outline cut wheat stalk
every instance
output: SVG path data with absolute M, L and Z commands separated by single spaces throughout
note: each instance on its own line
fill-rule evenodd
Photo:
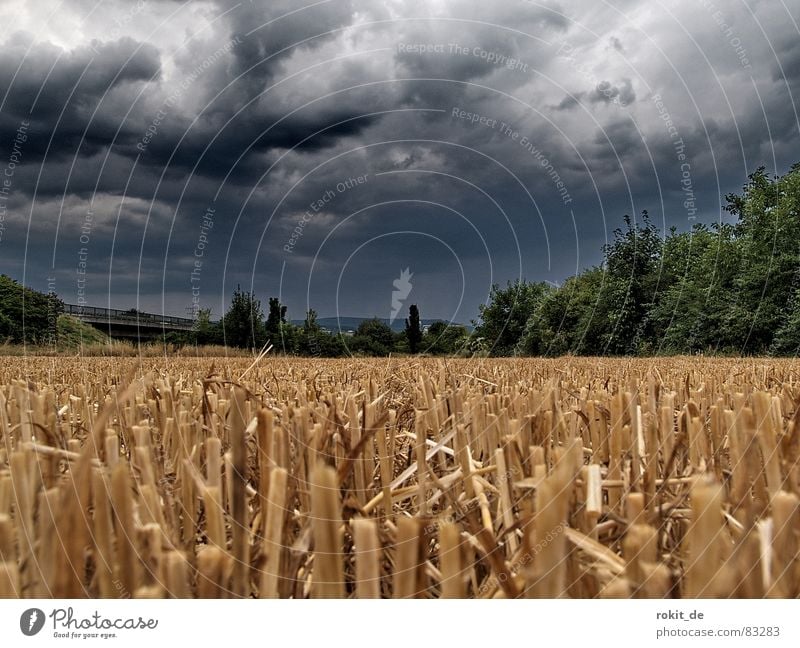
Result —
M 249 534 L 248 506 L 246 490 L 247 472 L 246 423 L 247 417 L 246 398 L 243 388 L 235 387 L 233 402 L 230 412 L 230 435 L 232 448 L 231 475 L 232 486 L 231 490 L 232 496 L 231 516 L 232 530 L 232 552 L 234 563 L 232 586 L 234 595 L 246 598 L 249 594 L 250 541 Z
M 693 598 L 702 597 L 713 597 L 715 593 L 715 580 L 720 577 L 721 559 L 721 551 L 720 546 L 723 540 L 724 527 L 721 512 L 721 507 L 723 494 L 722 487 L 709 476 L 697 478 L 691 489 L 691 500 L 692 518 L 687 533 L 688 552 L 684 577 L 684 589 L 686 595 Z
M 381 598 L 381 581 L 380 576 L 381 552 L 376 523 L 369 519 L 357 518 L 352 521 L 353 535 L 355 550 L 356 576 L 356 597 L 361 598 Z
M 311 485 L 311 519 L 314 541 L 314 572 L 312 578 L 312 596 L 316 598 L 344 598 L 345 586 L 342 556 L 341 552 L 343 537 L 341 529 L 341 521 L 339 487 L 336 472 L 332 467 L 321 465 L 315 469 Z
M 417 519 L 405 517 L 400 517 L 397 521 L 397 527 L 395 547 L 395 564 L 393 590 L 394 598 L 417 598 L 421 595 L 419 578 L 421 565 L 420 560 L 420 527 Z
M 264 539 L 262 547 L 262 554 L 266 557 L 261 575 L 260 594 L 261 598 L 277 598 L 279 594 L 279 581 L 281 569 L 283 545 L 282 538 L 285 513 L 286 490 L 288 474 L 284 468 L 274 468 L 270 475 L 269 495 L 266 503 Z
M 439 535 L 439 557 L 441 569 L 441 598 L 466 598 L 464 559 L 464 549 L 459 526 L 453 523 L 446 523 L 440 526 Z

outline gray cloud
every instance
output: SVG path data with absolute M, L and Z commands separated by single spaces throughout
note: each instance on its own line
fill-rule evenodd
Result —
M 766 2 L 711 11 L 687 1 L 663 8 L 635 0 L 611 5 L 582 2 L 565 5 L 507 0 L 492 3 L 350 0 L 299 5 L 295 2 L 146 2 L 134 11 L 130 3 L 71 0 L 52 15 L 32 4 L 13 17 L 0 53 L 0 166 L 9 161 L 21 124 L 28 123 L 26 140 L 18 145 L 0 247 L 1 269 L 40 287 L 54 273 L 65 300 L 73 301 L 81 230 L 91 212 L 89 295 L 100 302 L 127 307 L 133 302 L 181 315 L 191 298 L 189 276 L 206 210 L 214 208 L 214 225 L 203 253 L 201 300 L 219 313 L 235 285 L 253 286 L 263 299 L 279 293 L 296 317 L 310 304 L 323 315 L 385 315 L 399 269 L 410 267 L 415 274 L 414 293 L 425 317 L 473 318 L 490 285 L 520 276 L 557 281 L 600 260 L 600 248 L 624 215 L 647 209 L 664 226 L 689 227 L 675 142 L 682 140 L 702 220 L 719 220 L 722 194 L 739 188 L 747 173 L 762 164 L 783 173 L 798 155 L 798 33 L 782 8 Z M 287 242 L 302 221 L 301 234 L 287 253 Z
M 622 80 L 619 85 L 615 85 L 608 81 L 601 81 L 588 95 L 589 101 L 593 103 L 615 103 L 622 106 L 627 106 L 636 100 L 636 95 L 632 87 L 631 80 L 626 78 Z
M 92 154 L 109 145 L 119 126 L 120 111 L 130 105 L 140 85 L 158 80 L 160 69 L 159 53 L 153 46 L 124 37 L 112 42 L 83 46 L 67 51 L 49 45 L 36 43 L 26 34 L 15 34 L 4 44 L 0 57 L 0 86 L 4 91 L 0 124 L 0 136 L 4 141 L 12 138 L 22 120 L 31 121 L 30 140 L 26 145 L 27 158 L 42 156 L 46 149 L 54 158 L 82 144 L 85 154 Z

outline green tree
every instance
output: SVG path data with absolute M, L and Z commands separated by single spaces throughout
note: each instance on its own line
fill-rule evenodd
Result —
M 528 320 L 535 311 L 539 303 L 551 289 L 546 283 L 532 283 L 521 280 L 508 283 L 504 290 L 497 285 L 492 286 L 487 304 L 479 305 L 479 323 L 475 324 L 474 336 L 483 340 L 485 346 L 493 355 L 505 356 L 512 355 L 515 351 L 518 343 L 524 332 Z
M 647 314 L 657 296 L 659 284 L 659 267 L 663 242 L 658 230 L 650 221 L 647 211 L 643 211 L 641 225 L 634 223 L 628 214 L 624 216 L 625 229 L 617 228 L 614 233 L 614 241 L 603 248 L 608 276 L 602 304 L 598 304 L 599 309 L 608 319 L 609 328 L 602 335 L 600 352 L 612 354 L 637 354 L 639 343 L 652 335 Z
M 652 333 L 641 346 L 640 351 L 653 354 L 709 352 L 734 350 L 737 344 L 735 335 L 730 329 L 730 310 L 732 306 L 733 287 L 738 265 L 738 246 L 732 225 L 716 224 L 710 227 L 698 223 L 690 232 L 676 233 L 674 228 L 664 242 L 661 267 L 662 271 L 661 283 L 664 287 L 659 294 L 648 315 Z
M 349 348 L 354 352 L 368 355 L 383 356 L 388 355 L 394 346 L 395 338 L 394 334 L 390 327 L 384 322 L 376 318 L 363 320 L 356 329 L 355 333 L 348 343 Z
M 321 329 L 317 321 L 317 314 L 315 310 L 309 309 L 306 314 L 303 326 L 303 331 L 311 333 L 317 332 Z
M 321 330 L 316 338 L 317 344 L 317 352 L 312 354 L 321 357 L 339 357 L 346 354 L 347 350 L 340 333 L 331 333 Z
M 556 356 L 570 353 L 579 354 L 599 354 L 603 345 L 610 335 L 610 320 L 607 310 L 608 273 L 602 268 L 596 267 L 568 279 L 560 286 L 546 292 L 529 318 L 517 346 L 517 353 L 521 355 L 535 355 Z
M 800 288 L 796 288 L 788 306 L 789 312 L 785 321 L 776 333 L 771 346 L 771 353 L 776 355 L 797 356 L 800 352 Z
M 437 355 L 451 355 L 460 353 L 465 351 L 469 338 L 469 334 L 467 330 L 464 326 L 449 323 L 445 321 L 438 320 L 431 323 L 428 328 L 423 337 L 422 347 L 425 352 Z
M 243 291 L 237 286 L 232 298 L 231 305 L 222 320 L 223 335 L 225 344 L 240 348 L 260 348 L 264 343 L 266 334 L 260 300 L 255 297 L 254 293 Z
M 267 320 L 267 326 L 269 331 L 277 331 L 280 323 L 285 323 L 286 319 L 287 307 L 281 304 L 277 297 L 271 297 L 269 300 L 269 308 Z
M 734 284 L 735 298 L 729 311 L 729 325 L 739 346 L 739 353 L 763 353 L 770 349 L 776 332 L 782 331 L 783 346 L 789 329 L 785 328 L 792 319 L 797 305 L 793 298 L 798 286 L 798 261 L 800 257 L 800 165 L 796 164 L 782 177 L 769 177 L 762 166 L 751 174 L 741 194 L 728 194 L 726 210 L 737 217 L 735 232 L 738 244 L 739 267 Z
M 277 297 L 273 297 L 269 299 L 269 309 L 266 324 L 266 336 L 277 352 L 278 349 L 284 352 L 290 352 L 299 344 L 298 339 L 303 336 L 299 335 L 296 327 L 286 321 L 287 307 L 281 303 Z
M 195 321 L 192 333 L 194 343 L 198 345 L 204 345 L 219 344 L 223 342 L 220 328 L 218 324 L 211 321 L 211 309 L 199 309 Z
M 324 355 L 322 351 L 323 342 L 321 338 L 327 334 L 322 333 L 321 328 L 317 322 L 317 312 L 310 308 L 307 312 L 303 325 L 297 332 L 295 338 L 295 351 L 301 355 L 318 356 Z
M 726 195 L 727 211 L 738 218 L 734 224 L 695 225 L 688 233 L 671 230 L 663 239 L 644 211 L 638 224 L 625 215 L 623 228 L 615 230 L 613 241 L 604 247 L 604 263 L 568 279 L 557 289 L 535 288 L 536 284 L 517 282 L 503 290 L 494 286 L 488 304 L 481 307 L 481 321 L 472 340 L 477 350 L 498 355 L 521 354 L 647 354 L 708 352 L 796 354 L 800 348 L 800 163 L 782 177 L 769 177 L 762 168 L 751 174 L 741 193 Z
M 418 351 L 423 336 L 420 321 L 419 309 L 416 304 L 411 304 L 409 308 L 409 317 L 405 321 L 405 335 L 407 339 L 410 352 L 415 355 Z
M 287 307 L 281 304 L 277 297 L 271 297 L 269 300 L 269 306 L 268 315 L 266 323 L 266 332 L 274 344 L 280 337 L 281 331 L 281 325 L 286 323 L 286 317 Z
M 0 311 L 0 341 L 14 342 L 19 341 L 16 327 L 13 321 L 8 316 L 5 312 Z

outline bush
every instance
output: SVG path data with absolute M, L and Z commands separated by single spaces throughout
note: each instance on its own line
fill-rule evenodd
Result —
M 426 353 L 440 355 L 451 355 L 460 353 L 465 351 L 469 338 L 469 334 L 464 326 L 451 324 L 444 321 L 434 321 L 428 328 L 423 337 L 422 344 L 422 351 Z
M 56 342 L 58 317 L 64 310 L 63 302 L 54 295 L 41 293 L 26 287 L 5 275 L 0 275 L 0 337 L 13 343 L 42 344 L 52 344 Z
M 394 348 L 395 338 L 395 334 L 387 324 L 376 318 L 362 321 L 357 328 L 352 343 L 347 346 L 360 350 L 365 349 L 373 349 L 375 355 L 387 355 Z

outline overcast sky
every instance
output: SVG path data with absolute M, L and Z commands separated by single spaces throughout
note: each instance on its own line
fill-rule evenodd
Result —
M 0 271 L 39 289 L 53 288 L 66 301 L 184 315 L 193 304 L 223 312 L 237 283 L 265 300 L 278 294 L 296 319 L 311 305 L 321 316 L 390 316 L 395 281 L 409 268 L 411 290 L 403 304 L 417 303 L 424 318 L 473 319 L 492 285 L 519 278 L 556 282 L 601 261 L 601 249 L 626 215 L 647 211 L 660 228 L 726 220 L 723 194 L 738 190 L 757 166 L 781 174 L 800 159 L 797 101 L 800 97 L 800 3 L 796 0 L 558 2 L 423 0 L 220 0 L 213 2 L 154 0 L 0 0 Z

